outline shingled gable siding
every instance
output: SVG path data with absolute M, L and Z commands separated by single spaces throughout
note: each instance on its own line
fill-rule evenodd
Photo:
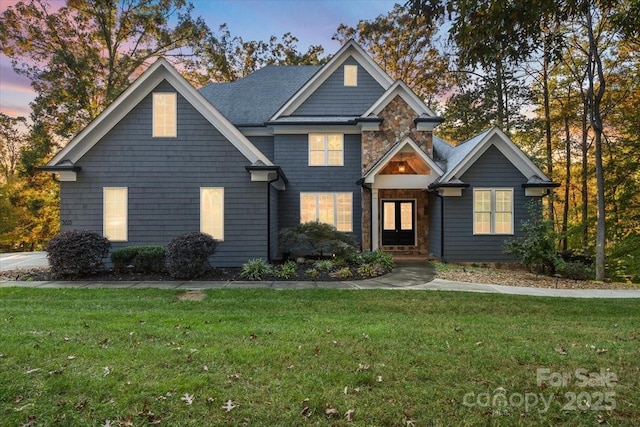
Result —
M 280 231 L 300 224 L 300 192 L 353 192 L 353 235 L 360 242 L 361 234 L 361 188 L 356 183 L 360 177 L 360 135 L 344 135 L 344 166 L 308 167 L 308 134 L 299 135 L 275 135 L 275 164 L 281 165 L 289 180 L 286 190 L 279 193 L 279 225 Z
M 292 115 L 297 116 L 353 116 L 362 114 L 384 93 L 384 89 L 379 85 L 355 59 L 349 57 L 322 84 Z M 358 65 L 358 85 L 354 87 L 344 87 L 344 65 Z
M 215 266 L 238 266 L 251 258 L 267 256 L 266 182 L 252 182 L 245 168 L 250 162 L 183 98 L 178 94 L 178 138 L 151 138 L 151 95 L 149 95 L 84 156 L 77 163 L 82 169 L 76 182 L 61 182 L 61 216 L 63 229 L 88 229 L 102 234 L 102 187 L 128 187 L 129 242 L 113 243 L 113 250 L 126 246 L 154 244 L 165 245 L 175 236 L 186 232 L 199 231 L 199 201 L 200 187 L 224 187 L 225 205 L 225 241 L 220 244 L 212 262 Z M 168 83 L 162 82 L 155 91 L 174 91 Z
M 503 244 L 504 240 L 515 237 L 522 236 L 521 224 L 528 216 L 527 205 L 529 201 L 540 198 L 526 197 L 522 185 L 527 180 L 496 147 L 491 146 L 474 164 L 471 168 L 460 177 L 463 182 L 471 184 L 469 188 L 464 189 L 462 197 L 445 197 L 445 260 L 450 261 L 501 262 L 515 261 L 511 257 L 503 253 Z M 478 188 L 514 188 L 514 235 L 473 235 L 473 187 Z

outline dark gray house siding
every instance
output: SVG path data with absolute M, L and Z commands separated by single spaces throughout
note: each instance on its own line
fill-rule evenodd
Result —
M 441 221 L 442 217 L 441 212 L 441 198 L 437 196 L 434 192 L 430 192 L 428 200 L 429 212 L 428 216 L 429 218 L 429 256 L 440 258 L 441 256 Z
M 300 224 L 300 192 L 352 192 L 352 212 L 353 234 L 357 240 L 361 240 L 361 187 L 356 184 L 360 177 L 361 159 L 361 135 L 344 135 L 344 166 L 339 167 L 331 166 L 308 166 L 308 134 L 299 135 L 275 135 L 275 141 L 274 162 L 282 167 L 289 180 L 286 190 L 279 193 L 279 225 L 280 231 Z
M 496 147 L 492 146 L 459 178 L 464 182 L 470 184 L 469 188 L 464 189 L 461 197 L 446 197 L 444 213 L 445 221 L 445 261 L 507 262 L 515 261 L 512 257 L 503 253 L 503 242 L 508 239 L 522 236 L 521 225 L 522 221 L 529 218 L 527 207 L 527 203 L 532 200 L 539 200 L 539 197 L 525 197 L 522 185 L 527 180 L 510 161 Z M 514 235 L 473 235 L 473 188 L 513 188 L 514 194 Z
M 297 116 L 358 116 L 365 112 L 385 91 L 354 58 L 349 57 L 323 83 L 292 115 Z M 344 87 L 344 65 L 358 65 L 358 81 L 356 87 Z
M 216 266 L 237 266 L 254 257 L 267 257 L 267 190 L 265 182 L 253 182 L 244 167 L 251 163 L 182 97 L 178 95 L 178 138 L 151 138 L 152 103 L 150 94 L 88 152 L 77 163 L 82 169 L 78 174 L 76 182 L 63 182 L 61 186 L 61 216 L 63 229 L 87 229 L 103 234 L 103 187 L 128 187 L 128 242 L 114 242 L 112 248 L 117 249 L 125 246 L 154 244 L 165 245 L 176 235 L 200 230 L 200 187 L 224 187 L 224 242 L 220 243 L 212 264 Z M 157 91 L 175 91 L 168 83 L 164 82 L 157 87 Z
M 255 147 L 259 150 L 268 158 L 273 161 L 274 147 L 273 139 L 274 140 L 273 136 L 251 136 L 247 137 Z
M 272 186 L 270 192 L 270 243 L 269 241 L 271 259 L 275 259 L 277 257 L 279 248 L 279 198 L 280 192 Z

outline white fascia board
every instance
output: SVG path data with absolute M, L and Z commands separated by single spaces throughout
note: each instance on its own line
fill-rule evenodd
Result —
M 73 182 L 77 180 L 77 172 L 73 171 L 60 171 L 55 173 L 57 176 L 58 181 L 65 182 Z
M 495 126 L 483 139 L 480 143 L 479 142 L 456 167 L 443 176 L 442 182 L 446 182 L 455 177 L 461 177 L 482 155 L 493 144 L 523 175 L 528 179 L 535 175 L 539 176 L 541 179 L 549 181 L 549 178 L 532 162 L 527 155 L 514 144 L 507 135 Z
M 437 189 L 437 191 L 440 196 L 447 197 L 458 197 L 462 196 L 462 194 L 463 188 L 457 187 L 452 187 L 454 188 L 448 187 L 442 187 Z
M 380 162 L 364 176 L 365 180 L 365 183 L 375 183 L 377 174 L 388 164 L 388 162 L 406 146 L 410 146 L 413 150 L 437 175 L 434 179 L 440 177 L 445 172 L 408 136 L 403 141 L 397 144 L 385 154 Z
M 281 125 L 272 125 L 273 130 L 273 134 L 296 134 L 301 135 L 311 133 L 331 133 L 354 134 L 361 134 L 361 128 L 357 125 L 291 125 L 283 124 Z
M 372 188 L 383 189 L 417 189 L 424 190 L 438 178 L 432 174 L 430 175 L 381 175 L 376 177 L 375 182 L 372 183 Z
M 271 117 L 270 121 L 276 120 L 280 117 L 290 115 L 320 87 L 324 81 L 338 69 L 349 56 L 353 57 L 385 90 L 389 88 L 393 82 L 392 78 L 353 40 L 349 40 L 331 59 L 331 60 L 326 64 L 304 85 Z
M 93 121 L 46 165 L 52 166 L 63 160 L 68 160 L 75 163 L 151 92 L 161 81 L 166 80 L 197 110 L 252 163 L 261 160 L 266 165 L 272 166 L 274 164 L 262 153 L 236 128 L 221 114 L 189 83 L 181 76 L 169 62 L 163 58 L 159 59 L 146 71 Z
M 361 117 L 367 117 L 372 114 L 377 115 L 398 95 L 416 112 L 418 116 L 425 114 L 429 116 L 436 117 L 435 113 L 402 81 L 401 80 L 397 80 L 380 97 Z

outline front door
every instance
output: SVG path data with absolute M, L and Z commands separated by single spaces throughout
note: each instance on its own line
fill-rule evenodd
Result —
M 415 214 L 415 201 L 411 200 L 386 200 L 382 202 L 382 245 L 388 246 L 392 245 L 415 246 Z

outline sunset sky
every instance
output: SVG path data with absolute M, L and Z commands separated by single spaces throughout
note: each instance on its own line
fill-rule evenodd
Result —
M 200 15 L 205 19 L 210 28 L 215 29 L 223 23 L 227 23 L 232 35 L 240 36 L 246 40 L 266 40 L 272 35 L 280 37 L 286 32 L 290 32 L 299 39 L 298 48 L 304 51 L 310 45 L 322 45 L 327 53 L 333 53 L 339 48 L 339 44 L 331 39 L 340 22 L 354 26 L 360 19 L 371 19 L 390 11 L 398 1 L 386 0 L 191 0 L 195 7 L 194 15 Z M 14 73 L 9 59 L 0 54 L 0 112 L 12 116 L 28 116 L 30 112 L 29 103 L 34 97 L 29 80 Z M 0 0 L 0 13 L 18 1 L 16 0 Z M 63 1 L 50 0 L 52 6 Z

